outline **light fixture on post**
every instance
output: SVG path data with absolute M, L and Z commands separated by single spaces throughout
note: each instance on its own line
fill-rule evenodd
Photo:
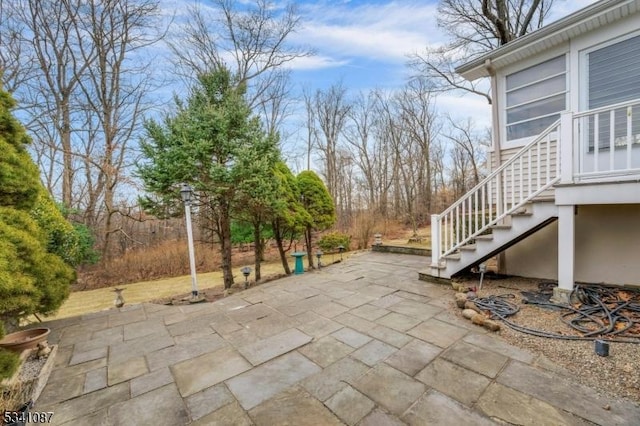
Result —
M 320 269 L 322 265 L 321 264 L 321 257 L 323 254 L 323 253 L 319 248 L 316 253 L 316 256 L 318 260 L 318 269 Z
M 246 266 L 240 269 L 245 278 L 245 289 L 247 289 L 249 287 L 248 278 L 252 270 L 251 269 L 249 266 Z
M 338 248 L 340 255 L 340 260 L 342 263 L 343 259 L 343 252 L 345 251 L 345 247 L 343 245 L 339 245 Z
M 191 216 L 191 207 L 193 195 L 193 189 L 187 184 L 182 184 L 180 194 L 185 207 L 185 213 L 188 243 L 190 268 L 192 284 L 192 300 L 196 301 L 199 295 L 197 285 L 195 262 L 194 247 L 192 227 Z

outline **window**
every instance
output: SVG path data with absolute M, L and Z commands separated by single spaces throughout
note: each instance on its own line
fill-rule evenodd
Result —
M 592 109 L 640 98 L 640 84 L 637 79 L 640 74 L 640 36 L 636 36 L 593 51 L 587 54 L 588 68 L 588 108 Z M 614 146 L 627 145 L 627 121 L 629 112 L 627 108 L 615 109 L 614 126 Z M 608 149 L 610 144 L 611 117 L 609 111 L 598 114 L 598 140 L 599 149 Z M 632 117 L 632 132 L 634 142 L 637 143 L 640 135 L 640 114 L 633 110 Z M 589 149 L 593 151 L 595 127 L 595 120 L 592 115 L 589 119 Z
M 566 109 L 566 63 L 565 56 L 563 55 L 518 72 L 506 76 L 506 130 L 507 140 L 514 140 L 534 136 L 540 133 L 559 118 L 560 112 Z

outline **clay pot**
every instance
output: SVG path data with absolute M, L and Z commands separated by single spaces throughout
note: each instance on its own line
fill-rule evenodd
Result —
M 45 341 L 50 332 L 50 328 L 34 328 L 7 334 L 0 342 L 0 347 L 11 351 L 19 353 L 27 349 L 35 348 L 40 342 Z

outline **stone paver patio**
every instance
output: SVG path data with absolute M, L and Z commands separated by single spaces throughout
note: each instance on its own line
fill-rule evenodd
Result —
M 53 424 L 103 425 L 335 425 L 418 425 L 505 424 L 532 425 L 640 425 L 640 406 L 601 396 L 593 390 L 572 382 L 565 371 L 543 358 L 514 347 L 466 321 L 460 320 L 445 309 L 452 297 L 451 288 L 417 281 L 417 271 L 425 266 L 425 257 L 377 253 L 365 253 L 317 272 L 285 278 L 256 287 L 213 303 L 178 307 L 149 304 L 136 305 L 48 323 L 52 331 L 50 341 L 59 345 L 55 368 L 34 410 L 54 412 Z

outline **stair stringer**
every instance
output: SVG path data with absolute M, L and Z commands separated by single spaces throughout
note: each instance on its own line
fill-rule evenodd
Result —
M 557 219 L 558 206 L 552 201 L 530 203 L 530 214 L 522 215 L 515 214 L 509 216 L 511 226 L 501 226 L 493 228 L 491 234 L 476 238 L 475 244 L 463 248 L 456 253 L 441 259 L 440 267 L 430 267 L 426 274 L 435 277 L 448 279 L 461 272 L 473 266 L 477 265 L 501 252 L 551 223 Z

